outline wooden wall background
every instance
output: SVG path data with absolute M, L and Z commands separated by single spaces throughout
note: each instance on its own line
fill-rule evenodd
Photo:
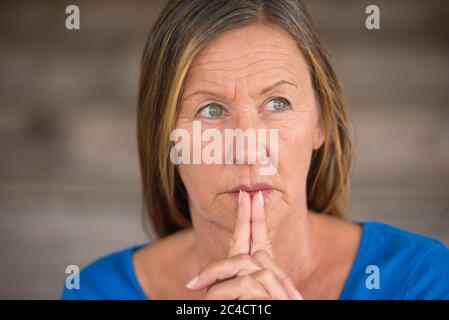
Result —
M 103 254 L 147 239 L 141 225 L 137 153 L 135 137 L 136 96 L 139 59 L 146 34 L 165 1 L 130 0 L 72 1 L 0 1 L 0 298 L 58 298 L 65 278 L 65 267 L 70 264 L 83 265 Z M 356 1 L 311 0 L 309 6 L 315 21 L 330 49 L 350 104 L 350 110 L 356 130 L 356 156 L 351 187 L 353 210 L 349 215 L 352 219 L 384 221 L 449 242 L 449 77 L 448 32 L 449 5 L 447 1 L 396 0 Z M 379 5 L 381 12 L 381 31 L 367 31 L 364 27 L 365 7 L 373 3 Z M 81 31 L 65 30 L 65 6 L 76 3 L 81 8 Z

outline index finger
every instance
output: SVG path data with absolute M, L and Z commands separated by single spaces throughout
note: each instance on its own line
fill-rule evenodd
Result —
M 251 233 L 250 229 L 251 209 L 251 200 L 249 194 L 246 192 L 241 190 L 239 194 L 238 207 L 237 214 L 234 231 L 233 235 L 231 239 L 230 244 L 228 251 L 228 257 L 234 256 L 240 254 L 250 254 L 250 241 Z
M 260 250 L 264 250 L 273 258 L 272 246 L 269 238 L 268 231 L 267 227 L 263 193 L 259 190 L 253 197 L 251 205 L 251 245 L 250 252 L 251 254 Z

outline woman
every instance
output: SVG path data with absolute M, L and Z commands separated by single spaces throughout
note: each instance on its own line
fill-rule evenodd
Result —
M 145 211 L 161 239 L 156 242 L 127 248 L 100 259 L 81 271 L 81 289 L 64 291 L 63 298 L 74 299 L 449 299 L 449 251 L 441 242 L 381 223 L 347 221 L 343 216 L 352 151 L 346 106 L 335 74 L 324 50 L 313 31 L 310 18 L 302 2 L 293 0 L 180 0 L 169 2 L 157 21 L 148 39 L 142 62 L 138 116 L 138 139 Z M 219 134 L 228 129 L 253 131 L 261 129 L 274 130 L 276 139 L 262 142 L 257 150 L 250 146 L 250 138 L 241 148 L 248 153 L 238 160 L 238 145 L 214 150 L 214 160 L 235 160 L 230 162 L 176 161 L 204 154 L 211 136 L 194 145 L 195 124 L 202 134 L 210 129 Z M 174 130 L 181 130 L 194 143 L 179 151 L 179 139 L 172 139 Z M 261 174 L 261 168 L 268 163 L 274 170 L 269 174 Z M 250 164 L 249 157 L 255 153 L 257 161 Z

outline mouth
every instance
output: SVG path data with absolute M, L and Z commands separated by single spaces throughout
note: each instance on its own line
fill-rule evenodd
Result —
M 265 183 L 255 183 L 257 184 L 245 185 L 239 185 L 226 192 L 226 194 L 230 195 L 232 197 L 238 198 L 240 191 L 241 190 L 246 192 L 250 194 L 251 197 L 257 193 L 257 192 L 261 191 L 264 197 L 268 197 L 275 189 L 269 184 Z

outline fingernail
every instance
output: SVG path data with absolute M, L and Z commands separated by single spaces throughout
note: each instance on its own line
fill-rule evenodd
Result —
M 238 204 L 240 204 L 242 199 L 242 190 L 240 190 L 238 200 Z
M 257 196 L 258 196 L 259 201 L 262 207 L 264 207 L 264 198 L 262 192 L 263 191 L 259 191 Z
M 303 300 L 303 299 L 299 292 L 295 289 L 294 292 L 294 298 L 297 300 Z
M 302 296 L 301 295 L 293 284 L 289 283 L 288 285 L 289 285 L 291 292 L 293 296 L 292 298 L 296 299 L 297 300 L 303 300 Z
M 197 282 L 198 280 L 198 276 L 196 276 L 190 280 L 186 285 L 187 288 L 192 289 Z

